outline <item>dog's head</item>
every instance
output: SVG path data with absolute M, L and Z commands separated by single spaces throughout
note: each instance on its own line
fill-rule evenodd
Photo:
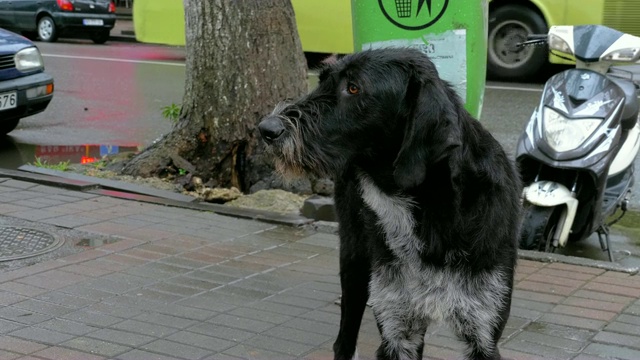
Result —
M 429 166 L 443 160 L 452 148 L 460 144 L 458 117 L 461 110 L 460 100 L 448 84 L 441 80 L 433 63 L 420 51 L 409 49 L 383 49 L 365 51 L 348 56 L 326 67 L 321 73 L 318 88 L 295 102 L 278 105 L 272 114 L 264 118 L 258 126 L 262 136 L 276 155 L 279 169 L 286 173 L 310 172 L 322 176 L 338 174 L 346 163 L 363 159 L 379 161 L 381 166 L 392 166 L 394 179 L 400 188 L 412 188 L 422 183 L 426 176 Z

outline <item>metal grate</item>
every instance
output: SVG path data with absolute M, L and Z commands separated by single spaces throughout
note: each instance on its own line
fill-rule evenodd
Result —
M 7 227 L 0 227 L 0 261 L 6 261 L 20 259 L 40 255 L 53 250 L 62 245 L 63 241 L 45 232 L 29 228 Z
M 15 55 L 0 55 L 0 70 L 13 68 L 15 67 L 14 56 Z
M 640 36 L 640 1 L 636 0 L 604 0 L 604 6 L 603 25 L 613 28 L 622 32 L 631 34 L 636 36 Z

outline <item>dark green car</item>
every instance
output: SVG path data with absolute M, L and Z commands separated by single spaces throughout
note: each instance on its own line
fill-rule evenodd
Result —
M 50 42 L 56 41 L 59 36 L 76 37 L 88 37 L 98 44 L 105 43 L 109 38 L 110 30 L 114 27 L 116 19 L 115 6 L 112 0 L 0 0 L 0 27 L 24 34 L 25 36 L 33 38 L 38 37 L 41 41 Z

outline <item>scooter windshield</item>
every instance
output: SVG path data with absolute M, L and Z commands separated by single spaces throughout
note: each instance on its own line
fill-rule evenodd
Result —
M 582 25 L 580 26 L 574 26 L 573 32 L 574 38 L 574 54 L 576 58 L 584 62 L 598 62 L 605 51 L 617 40 L 625 34 L 621 32 L 601 25 Z

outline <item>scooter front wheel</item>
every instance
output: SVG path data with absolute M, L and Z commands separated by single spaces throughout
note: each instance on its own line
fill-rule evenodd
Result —
M 557 206 L 553 207 L 545 207 L 529 204 L 525 206 L 524 217 L 520 241 L 520 248 L 528 250 L 536 250 L 544 252 L 554 252 L 556 248 L 553 245 L 553 237 L 555 233 L 561 213 L 561 209 Z

